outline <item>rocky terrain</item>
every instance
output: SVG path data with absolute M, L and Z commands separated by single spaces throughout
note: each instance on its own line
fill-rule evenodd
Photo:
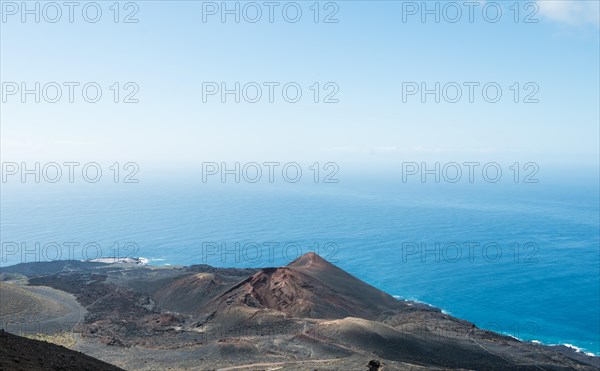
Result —
M 2 326 L 13 333 L 25 332 L 15 323 L 24 322 L 57 323 L 50 335 L 57 336 L 57 327 L 72 336 L 71 348 L 125 369 L 262 370 L 266 369 L 315 370 L 416 370 L 429 369 L 520 370 L 595 370 L 600 366 L 597 357 L 590 357 L 565 347 L 551 347 L 525 342 L 478 328 L 469 322 L 452 317 L 435 308 L 414 302 L 398 300 L 356 278 L 310 252 L 284 267 L 257 269 L 229 269 L 198 265 L 187 267 L 153 267 L 130 263 L 71 262 L 31 263 L 2 268 L 0 285 Z M 45 326 L 37 326 L 32 332 L 45 332 Z M 81 318 L 73 323 L 63 323 L 76 317 L 79 312 Z
M 122 369 L 93 358 L 79 352 L 73 351 L 60 346 L 45 342 L 29 339 L 11 334 L 0 329 L 0 370 L 20 370 L 25 371 L 60 370 L 87 370 L 110 371 L 117 371 Z

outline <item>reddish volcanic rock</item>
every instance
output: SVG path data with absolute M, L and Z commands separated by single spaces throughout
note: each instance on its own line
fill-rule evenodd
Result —
M 295 260 L 286 267 L 263 269 L 218 297 L 213 303 L 219 308 L 228 307 L 235 304 L 261 309 L 270 309 L 282 312 L 289 317 L 298 317 L 328 319 L 337 319 L 351 316 L 369 319 L 377 319 L 383 312 L 398 310 L 406 308 L 406 304 L 379 290 L 363 282 L 333 265 L 314 253 L 309 253 Z

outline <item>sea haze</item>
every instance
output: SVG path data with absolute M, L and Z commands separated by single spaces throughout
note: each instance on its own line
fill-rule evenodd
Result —
M 477 325 L 526 340 L 552 344 L 569 344 L 600 355 L 600 311 L 599 206 L 597 180 L 575 186 L 562 182 L 554 186 L 525 184 L 433 185 L 349 181 L 328 185 L 289 184 L 261 185 L 219 184 L 215 186 L 194 182 L 186 184 L 156 181 L 100 187 L 92 184 L 3 188 L 2 201 L 2 265 L 56 258 L 58 250 L 52 242 L 62 245 L 60 258 L 96 258 L 100 247 L 103 256 L 135 256 L 147 258 L 150 264 L 186 265 L 203 263 L 223 267 L 277 266 L 286 264 L 304 252 L 314 251 L 361 279 L 397 297 L 426 302 Z M 15 244 L 25 243 L 28 252 L 12 253 Z M 63 244 L 76 241 L 72 256 Z M 222 255 L 216 248 L 228 250 Z M 64 193 L 64 186 L 73 188 Z

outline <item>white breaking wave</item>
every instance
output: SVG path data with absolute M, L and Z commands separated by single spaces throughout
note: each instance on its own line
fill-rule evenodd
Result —
M 564 344 L 558 344 L 567 347 L 574 350 L 579 353 L 582 353 L 589 356 L 596 356 L 595 354 L 590 352 L 586 352 L 585 349 L 581 348 L 571 344 L 566 343 Z

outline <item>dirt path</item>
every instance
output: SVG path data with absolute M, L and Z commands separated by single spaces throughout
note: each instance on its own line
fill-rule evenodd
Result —
M 33 334 L 38 333 L 50 335 L 62 332 L 69 332 L 84 318 L 85 310 L 82 306 L 78 304 L 74 296 L 65 292 L 44 286 L 28 286 L 3 283 L 0 287 L 0 294 L 3 300 L 0 324 L 7 332 Z
M 251 364 L 221 368 L 217 369 L 217 371 L 237 370 L 255 367 L 284 367 L 284 366 L 301 364 L 310 363 L 322 363 L 335 361 L 339 361 L 339 358 L 330 358 L 332 359 L 312 360 L 290 361 L 283 362 L 263 363 L 259 363 Z M 275 370 L 274 368 L 270 370 Z

